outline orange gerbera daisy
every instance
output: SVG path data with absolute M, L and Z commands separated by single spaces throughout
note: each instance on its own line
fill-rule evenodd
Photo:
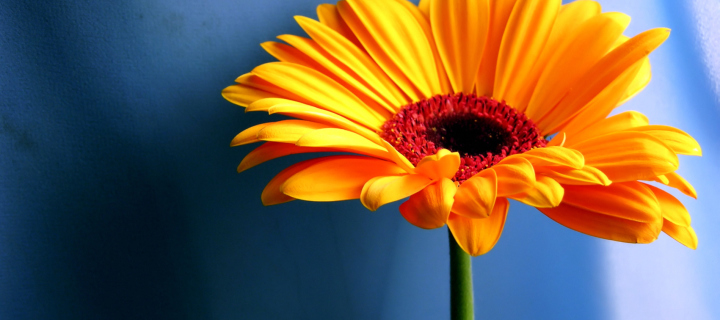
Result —
M 511 199 L 533 206 L 558 223 L 588 235 L 622 242 L 645 243 L 654 241 L 662 230 L 687 247 L 696 248 L 698 242 L 685 207 L 672 195 L 646 182 L 653 180 L 696 198 L 694 188 L 675 172 L 679 164 L 677 154 L 701 155 L 699 144 L 685 132 L 668 126 L 651 125 L 641 113 L 630 111 L 608 117 L 612 110 L 642 90 L 651 78 L 648 54 L 666 40 L 670 30 L 662 28 L 650 30 L 631 38 L 622 35 L 631 18 L 619 12 L 602 13 L 599 3 L 580 0 L 563 6 L 560 0 L 422 0 L 418 6 L 404 0 L 346 0 L 318 6 L 319 22 L 302 16 L 295 19 L 311 38 L 289 35 L 277 37 L 287 43 L 267 42 L 261 46 L 280 61 L 260 65 L 223 91 L 224 98 L 251 111 L 264 111 L 298 118 L 260 124 L 244 130 L 233 139 L 232 146 L 265 141 L 242 160 L 238 172 L 283 155 L 314 152 L 346 152 L 358 154 L 327 156 L 297 163 L 279 173 L 262 192 L 262 202 L 268 206 L 296 199 L 311 201 L 334 201 L 358 199 L 370 210 L 409 197 L 400 207 L 401 214 L 413 225 L 428 229 L 448 225 L 458 244 L 473 256 L 487 253 L 500 238 Z

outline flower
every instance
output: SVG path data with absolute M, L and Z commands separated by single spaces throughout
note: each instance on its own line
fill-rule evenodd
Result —
M 312 201 L 338 201 L 358 198 L 370 210 L 409 197 L 399 208 L 408 222 L 428 230 L 447 224 L 459 245 L 472 256 L 486 253 L 496 244 L 503 228 L 511 199 L 533 206 L 558 223 L 591 236 L 623 242 L 646 243 L 654 241 L 662 231 L 689 248 L 697 247 L 697 238 L 690 224 L 690 216 L 680 201 L 657 185 L 669 186 L 695 198 L 695 189 L 678 174 L 678 154 L 701 155 L 699 144 L 679 128 L 649 124 L 647 117 L 633 110 L 610 116 L 611 111 L 639 92 L 650 82 L 649 54 L 669 37 L 669 29 L 652 29 L 631 38 L 622 35 L 631 18 L 619 12 L 602 13 L 598 2 L 582 0 L 563 5 L 560 0 L 422 0 L 418 6 L 403 0 L 346 0 L 317 7 L 319 22 L 302 16 L 295 19 L 311 38 L 287 35 L 277 37 L 287 43 L 267 42 L 261 46 L 280 61 L 259 65 L 223 91 L 224 98 L 251 111 L 263 111 L 298 118 L 260 124 L 244 130 L 232 140 L 231 146 L 265 141 L 242 160 L 238 172 L 285 155 L 314 152 L 342 152 L 359 154 L 327 156 L 304 161 L 286 168 L 268 183 L 261 196 L 265 206 L 297 199 Z

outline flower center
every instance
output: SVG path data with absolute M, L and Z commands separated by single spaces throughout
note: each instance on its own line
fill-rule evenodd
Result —
M 535 125 L 527 116 L 502 102 L 485 97 L 479 97 L 474 94 L 467 95 L 462 93 L 454 95 L 440 95 L 403 107 L 394 117 L 383 124 L 381 137 L 392 145 L 412 163 L 416 165 L 426 156 L 436 154 L 439 149 L 444 148 L 460 154 L 461 158 L 460 168 L 453 180 L 461 183 L 481 171 L 496 164 L 509 155 L 522 153 L 537 147 L 545 147 L 547 143 Z

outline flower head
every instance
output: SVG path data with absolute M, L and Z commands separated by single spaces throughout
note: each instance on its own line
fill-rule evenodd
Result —
M 244 130 L 233 139 L 232 146 L 264 141 L 244 158 L 238 168 L 240 172 L 272 159 L 291 154 L 332 151 L 358 154 L 322 157 L 300 162 L 285 169 L 269 182 L 261 196 L 266 206 L 294 200 L 331 201 L 358 199 L 370 210 L 409 197 L 400 207 L 401 214 L 412 224 L 427 229 L 448 225 L 459 245 L 471 255 L 485 254 L 495 245 L 502 231 L 511 199 L 530 205 L 564 226 L 599 238 L 644 244 L 656 240 L 661 230 L 688 247 L 695 248 L 698 243 L 685 207 L 674 196 L 647 182 L 654 181 L 696 198 L 694 188 L 678 174 L 678 154 L 701 155 L 699 144 L 681 129 L 651 124 L 645 116 L 633 110 L 610 116 L 611 111 L 642 90 L 650 80 L 649 54 L 669 36 L 669 29 L 653 29 L 629 38 L 622 34 L 631 19 L 622 13 L 602 13 L 598 2 L 581 0 L 563 6 L 560 0 L 422 0 L 418 6 L 404 0 L 342 0 L 335 5 L 325 4 L 318 7 L 319 22 L 302 16 L 295 19 L 311 38 L 287 35 L 277 37 L 287 43 L 267 42 L 261 46 L 280 61 L 259 65 L 222 92 L 225 98 L 252 111 L 264 111 L 298 118 L 260 124 Z

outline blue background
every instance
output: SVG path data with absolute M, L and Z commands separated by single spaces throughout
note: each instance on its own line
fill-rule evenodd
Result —
M 333 203 L 293 203 L 263 208 L 259 197 L 264 184 L 284 167 L 305 157 L 297 156 L 272 161 L 239 175 L 234 168 L 253 145 L 229 149 L 229 140 L 244 127 L 272 119 L 260 113 L 247 114 L 221 97 L 220 91 L 254 66 L 273 60 L 258 45 L 283 33 L 303 34 L 292 18 L 293 14 L 314 17 L 317 0 L 273 1 L 57 1 L 45 3 L 9 0 L 0 4 L 0 319 L 449 319 L 449 285 L 446 228 L 426 232 L 410 225 L 399 214 L 395 203 L 370 213 L 356 201 Z M 513 202 L 503 237 L 489 254 L 473 259 L 476 311 L 479 319 L 720 319 L 720 232 L 720 216 L 715 204 L 720 176 L 718 133 L 717 57 L 710 54 L 720 46 L 706 23 L 720 17 L 716 0 L 674 1 L 601 1 L 606 11 L 622 10 L 633 17 L 628 36 L 653 27 L 672 27 L 672 37 L 652 55 L 654 78 L 647 90 L 621 108 L 643 111 L 653 123 L 676 126 L 694 135 L 704 148 L 703 158 L 682 157 L 680 171 L 698 188 L 699 201 L 680 196 L 692 214 L 700 245 L 697 251 L 684 248 L 665 235 L 649 246 L 611 243 L 568 230 L 529 207 Z

